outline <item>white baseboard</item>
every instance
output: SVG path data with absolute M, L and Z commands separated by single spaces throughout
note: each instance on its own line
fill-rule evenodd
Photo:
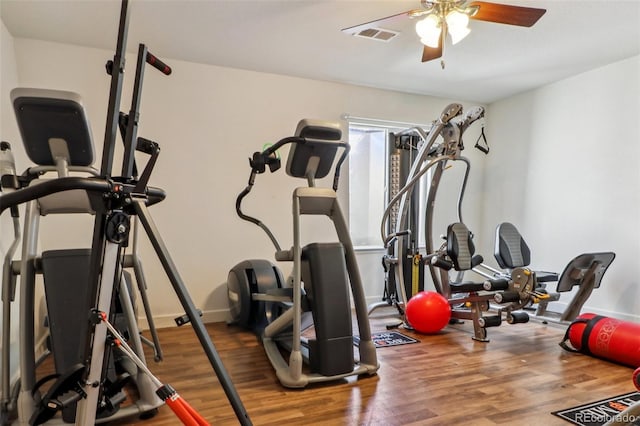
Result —
M 202 311 L 202 319 L 204 323 L 226 322 L 229 318 L 229 309 L 221 309 L 219 310 Z M 157 329 L 164 328 L 176 327 L 175 318 L 182 316 L 184 313 L 179 314 L 167 315 L 154 315 L 153 320 Z M 148 330 L 149 326 L 146 317 L 143 316 L 138 318 L 138 325 L 141 330 Z
M 203 311 L 202 319 L 205 324 L 208 323 L 227 322 L 230 318 L 229 309 L 219 309 L 217 310 L 213 310 Z M 155 315 L 153 317 L 156 328 L 168 328 L 177 326 L 174 319 L 185 314 L 162 315 Z M 148 330 L 149 328 L 147 318 L 141 315 L 138 319 L 138 327 L 142 330 Z M 382 301 L 382 296 L 374 296 L 365 298 L 368 305 Z
M 640 315 L 619 312 L 606 310 L 585 305 L 582 309 L 580 313 L 592 313 L 625 321 L 640 323 Z M 562 312 L 567 308 L 568 303 L 562 302 L 549 302 L 548 310 L 556 312 Z

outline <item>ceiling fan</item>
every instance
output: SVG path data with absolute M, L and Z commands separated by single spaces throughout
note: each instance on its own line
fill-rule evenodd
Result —
M 353 35 L 360 35 L 382 23 L 407 18 L 417 19 L 416 26 L 416 31 L 421 41 L 424 45 L 422 59 L 423 63 L 443 56 L 444 43 L 447 33 L 451 36 L 453 45 L 457 43 L 469 34 L 468 24 L 470 19 L 527 27 L 533 26 L 546 11 L 545 9 L 533 8 L 501 4 L 481 1 L 451 0 L 421 0 L 422 8 L 411 10 L 351 27 L 342 29 L 343 32 Z M 441 62 L 443 69 L 445 62 Z

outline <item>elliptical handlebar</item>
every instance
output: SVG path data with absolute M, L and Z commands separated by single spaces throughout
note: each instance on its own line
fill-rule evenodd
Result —
M 349 153 L 351 148 L 348 143 L 341 142 L 335 145 L 337 145 L 344 148 L 343 154 L 341 156 L 338 160 L 336 164 L 334 175 L 333 185 L 332 187 L 334 191 L 337 191 L 339 180 L 340 173 L 340 169 L 342 165 Z
M 273 154 L 281 147 L 290 143 L 302 142 L 305 138 L 295 137 L 289 137 L 280 140 L 273 145 L 261 152 L 254 152 L 249 161 L 251 167 L 251 171 L 248 183 L 244 190 L 237 197 L 235 206 L 237 215 L 243 220 L 250 222 L 260 227 L 267 234 L 277 251 L 281 251 L 281 247 L 273 234 L 269 228 L 257 218 L 244 214 L 241 208 L 242 200 L 250 193 L 255 182 L 256 175 L 266 172 L 266 165 L 268 165 L 272 173 L 280 168 L 280 160 Z
M 241 209 L 241 205 L 242 201 L 246 195 L 248 195 L 252 188 L 255 177 L 256 172 L 252 170 L 249 184 L 238 196 L 236 200 L 236 212 L 239 217 L 244 220 L 252 223 L 260 227 L 268 236 L 277 251 L 281 251 L 282 250 L 277 240 L 269 228 L 257 218 L 244 214 Z
M 0 214 L 6 209 L 56 193 L 71 190 L 79 189 L 94 193 L 107 193 L 113 190 L 114 186 L 113 182 L 102 179 L 75 177 L 62 177 L 31 186 L 7 193 L 0 196 Z
M 291 143 L 305 143 L 306 139 L 299 137 L 288 137 L 280 140 L 263 151 L 261 152 L 256 151 L 249 160 L 252 171 L 252 175 L 264 173 L 266 170 L 265 166 L 268 165 L 272 173 L 276 171 L 280 168 L 280 160 L 275 156 L 275 152 L 284 145 Z M 250 184 L 253 185 L 253 180 L 250 178 Z
M 146 63 L 147 63 L 155 68 L 165 75 L 169 75 L 173 72 L 172 71 L 171 67 L 166 64 L 151 53 L 147 51 L 146 54 Z
M 12 208 L 24 203 L 57 193 L 72 190 L 83 190 L 89 193 L 96 194 L 109 194 L 126 193 L 125 185 L 115 181 L 92 177 L 84 177 L 73 176 L 58 178 L 43 182 L 37 185 L 30 186 L 0 195 L 0 215 L 7 209 Z M 146 187 L 144 195 L 148 197 L 148 205 L 155 204 L 163 200 L 166 196 L 165 192 L 160 188 Z M 130 185 L 126 186 L 134 188 Z
M 328 144 L 343 148 L 342 154 L 336 163 L 332 187 L 334 191 L 337 191 L 340 173 L 340 169 L 350 151 L 350 145 L 345 142 L 327 141 L 296 136 L 283 138 L 261 152 L 255 151 L 249 160 L 251 171 L 247 186 L 244 189 L 236 198 L 236 214 L 243 220 L 253 223 L 262 229 L 267 235 L 276 249 L 276 251 L 282 251 L 281 246 L 269 228 L 263 222 L 256 218 L 243 213 L 241 207 L 243 199 L 250 193 L 255 182 L 255 178 L 257 174 L 263 174 L 266 170 L 267 165 L 272 173 L 278 170 L 281 166 L 280 159 L 275 156 L 276 151 L 285 145 L 294 143 L 303 144 L 311 143 Z

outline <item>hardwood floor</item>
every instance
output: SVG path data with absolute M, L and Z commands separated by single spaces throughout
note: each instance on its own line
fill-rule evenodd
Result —
M 417 338 L 419 343 L 378 349 L 381 367 L 377 375 L 325 385 L 313 385 L 303 390 L 286 389 L 279 384 L 262 348 L 253 334 L 221 323 L 211 324 L 207 327 L 253 423 L 257 425 L 301 424 L 347 425 L 569 425 L 564 421 L 552 415 L 553 411 L 633 391 L 631 379 L 632 369 L 582 355 L 566 352 L 558 346 L 565 329 L 531 322 L 527 324 L 503 325 L 489 330 L 490 343 L 473 342 L 470 324 L 449 326 L 437 335 L 426 336 L 401 329 L 404 334 Z M 149 359 L 150 368 L 163 383 L 169 383 L 213 425 L 237 425 L 234 414 L 192 330 L 185 327 L 159 330 L 166 359 L 158 365 Z M 168 407 L 162 407 L 155 418 L 145 421 L 133 419 L 116 424 L 171 426 L 180 424 Z M 373 331 L 384 331 L 386 324 L 396 320 L 380 309 L 372 318 Z

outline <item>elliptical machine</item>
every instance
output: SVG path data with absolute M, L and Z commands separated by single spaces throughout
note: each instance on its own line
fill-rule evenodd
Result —
M 160 150 L 156 142 L 137 136 L 144 67 L 148 63 L 168 76 L 172 69 L 150 53 L 144 44 L 139 44 L 130 114 L 119 113 L 121 99 L 129 15 L 129 0 L 122 0 L 116 50 L 113 61 L 107 62 L 106 71 L 112 77 L 101 165 L 97 176 L 83 177 L 65 175 L 33 185 L 22 185 L 14 191 L 0 194 L 0 215 L 7 209 L 14 213 L 19 205 L 26 204 L 27 218 L 38 217 L 29 213 L 30 206 L 52 197 L 78 195 L 94 213 L 94 224 L 91 244 L 85 278 L 87 309 L 76 321 L 84 321 L 87 326 L 80 343 L 82 357 L 80 363 L 61 375 L 45 394 L 39 393 L 32 374 L 34 368 L 32 332 L 34 320 L 21 312 L 21 360 L 21 383 L 17 405 L 17 425 L 62 424 L 57 412 L 75 402 L 74 421 L 76 426 L 87 426 L 120 418 L 127 414 L 145 413 L 164 402 L 187 424 L 203 424 L 204 420 L 168 385 L 163 385 L 151 373 L 139 354 L 137 342 L 130 346 L 112 323 L 116 320 L 118 293 L 128 290 L 119 280 L 128 262 L 123 250 L 130 240 L 132 217 L 139 220 L 209 361 L 241 425 L 252 425 L 251 421 L 188 292 L 149 211 L 149 207 L 165 199 L 164 190 L 148 186 Z M 45 132 L 43 146 L 60 161 L 52 161 L 57 165 L 77 163 L 70 156 L 75 150 L 76 135 L 83 135 L 88 128 L 80 103 L 69 104 L 67 98 L 44 96 L 45 108 L 23 108 L 20 112 L 43 124 L 49 120 L 42 116 L 53 110 L 63 115 L 60 125 L 72 133 Z M 102 408 L 112 402 L 107 399 L 106 379 L 113 347 L 130 361 L 140 391 L 147 392 L 138 400 L 149 403 L 139 407 L 135 401 L 111 415 L 103 416 Z M 30 253 L 23 250 L 20 275 L 21 305 L 33 304 L 32 270 L 36 266 Z M 13 421 L 12 402 L 5 399 L 6 376 L 2 373 L 1 420 Z M 119 128 L 124 144 L 121 173 L 113 174 L 116 138 Z M 149 159 L 138 177 L 135 152 L 149 154 Z M 9 304 L 11 290 L 7 284 L 3 290 L 3 309 Z M 4 274 L 14 274 L 11 259 L 3 267 Z M 36 227 L 24 226 L 31 233 L 22 239 L 35 238 Z M 1 172 L 15 167 L 3 167 L 4 160 L 0 165 Z M 2 282 L 14 284 L 11 275 Z M 131 326 L 129 340 L 136 340 Z M 16 182 L 17 177 L 9 172 L 9 179 Z M 65 268 L 55 264 L 54 270 L 59 271 Z M 132 313 L 126 313 L 130 319 L 136 316 Z M 4 358 L 1 368 L 6 371 Z M 128 301 L 126 294 L 121 300 Z M 13 254 L 13 246 L 8 250 Z
M 82 248 L 48 250 L 38 253 L 38 237 L 41 217 L 58 214 L 96 214 L 85 191 L 76 190 L 61 192 L 26 203 L 23 239 L 20 234 L 17 208 L 14 216 L 15 236 L 12 247 L 22 244 L 21 259 L 13 259 L 16 250 L 9 250 L 4 262 L 3 288 L 3 308 L 7 319 L 2 324 L 2 336 L 8 336 L 11 328 L 10 313 L 16 290 L 20 289 L 19 307 L 20 319 L 20 380 L 10 386 L 9 359 L 11 355 L 8 345 L 2 345 L 2 357 L 7 361 L 0 370 L 2 403 L 0 409 L 3 426 L 13 411 L 31 412 L 33 400 L 46 380 L 36 381 L 36 367 L 46 355 L 51 353 L 56 373 L 50 377 L 51 381 L 80 370 L 83 362 L 83 343 L 90 324 L 83 320 L 91 308 L 87 285 L 91 250 Z M 99 171 L 93 168 L 94 150 L 90 126 L 80 97 L 75 93 L 55 90 L 16 88 L 10 93 L 27 155 L 36 165 L 29 168 L 20 176 L 8 181 L 12 190 L 33 186 L 51 179 L 54 172 L 56 178 L 78 175 L 99 176 Z M 105 379 L 105 390 L 98 414 L 103 417 L 118 418 L 140 413 L 148 418 L 161 403 L 146 376 L 123 359 L 114 356 L 110 351 L 108 373 Z M 147 296 L 143 270 L 137 254 L 137 239 L 134 231 L 133 253 L 123 256 L 122 268 L 134 268 L 138 292 L 141 297 L 154 342 L 147 341 L 139 332 L 136 321 L 135 296 L 131 274 L 123 269 L 120 280 L 114 291 L 118 295 L 113 318 L 121 333 L 127 336 L 138 357 L 143 355 L 142 343 L 147 343 L 154 348 L 154 358 L 158 361 L 163 358 Z M 46 321 L 49 331 L 47 338 L 48 351 L 41 357 L 36 357 L 37 344 L 34 333 L 36 300 L 34 290 L 38 273 L 42 275 L 47 309 Z M 120 411 L 120 403 L 126 398 L 122 390 L 126 383 L 134 383 L 140 396 L 135 405 Z M 73 424 L 76 414 L 76 401 L 71 401 L 61 409 L 64 422 Z M 38 407 L 31 416 L 34 424 L 47 420 L 52 411 Z
M 233 267 L 229 273 L 227 283 L 231 322 L 253 331 L 260 336 L 266 352 L 280 382 L 286 387 L 300 388 L 312 383 L 334 380 L 354 375 L 375 374 L 379 367 L 375 347 L 372 341 L 364 292 L 350 236 L 336 196 L 340 169 L 349 151 L 349 145 L 341 140 L 342 134 L 338 123 L 302 119 L 298 124 L 295 135 L 281 140 L 262 152 L 255 152 L 250 160 L 251 172 L 248 185 L 236 199 L 236 211 L 239 217 L 258 226 L 268 235 L 276 250 L 275 260 L 293 262 L 293 278 L 291 287 L 285 287 L 283 277 L 279 269 L 267 260 L 246 260 Z M 272 173 L 281 167 L 276 151 L 287 144 L 291 144 L 285 171 L 289 176 L 308 179 L 308 186 L 295 189 L 293 193 L 293 247 L 284 251 L 270 229 L 259 220 L 242 212 L 241 203 L 253 187 L 256 175 L 265 172 L 267 165 Z M 334 224 L 339 242 L 301 244 L 300 220 L 302 215 L 327 215 Z M 343 150 L 335 166 L 333 188 L 315 187 L 315 181 L 329 175 L 339 147 Z M 359 362 L 355 361 L 351 303 L 352 296 L 360 335 L 358 340 Z M 311 331 L 312 325 L 316 336 L 307 338 L 302 336 L 303 330 Z M 281 348 L 289 352 L 288 362 L 282 355 Z M 309 372 L 303 372 L 303 361 L 309 364 Z

